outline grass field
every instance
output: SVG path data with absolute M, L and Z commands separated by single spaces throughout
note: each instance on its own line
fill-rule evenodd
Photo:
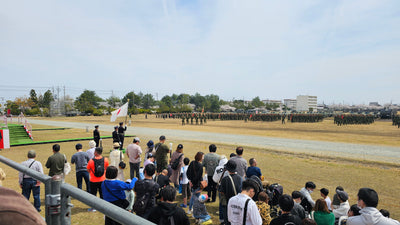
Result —
M 400 184 L 400 165 L 371 163 L 366 161 L 346 160 L 338 158 L 327 158 L 322 155 L 295 154 L 288 152 L 279 152 L 267 149 L 245 147 L 244 158 L 248 159 L 254 157 L 258 160 L 258 164 L 267 180 L 271 183 L 277 182 L 283 185 L 285 194 L 301 189 L 307 181 L 314 181 L 318 187 L 312 196 L 315 200 L 320 197 L 318 190 L 323 187 L 327 188 L 332 192 L 328 195 L 332 198 L 334 188 L 339 185 L 343 186 L 350 196 L 349 202 L 354 205 L 357 201 L 357 190 L 362 187 L 370 187 L 376 189 L 380 198 L 379 209 L 384 208 L 390 211 L 393 218 L 400 219 L 400 203 L 397 195 Z M 179 119 L 157 119 L 151 116 L 146 120 L 143 115 L 132 117 L 132 126 L 205 131 L 219 133 L 243 134 L 313 140 L 333 141 L 351 143 L 358 143 L 391 146 L 400 146 L 400 130 L 391 125 L 389 121 L 378 121 L 371 125 L 355 125 L 340 127 L 333 125 L 333 121 L 329 120 L 316 124 L 289 124 L 283 125 L 278 122 L 251 122 L 245 123 L 241 121 L 209 121 L 203 126 L 190 125 L 182 126 Z M 52 153 L 51 144 L 40 145 L 15 147 L 1 151 L 2 155 L 15 161 L 20 162 L 24 161 L 28 150 L 35 149 L 37 153 L 37 158 L 43 165 Z M 87 212 L 87 206 L 73 199 L 74 208 L 72 208 L 72 224 L 104 224 L 103 216 L 100 212 L 91 213 Z M 67 129 L 69 130 L 39 131 L 34 132 L 35 140 L 59 139 L 64 138 L 87 137 L 92 135 L 84 130 L 76 129 Z M 169 140 L 167 142 L 180 143 L 184 144 L 184 154 L 192 160 L 197 151 L 208 152 L 208 142 L 190 142 L 183 140 Z M 47 118 L 53 120 L 65 120 L 100 124 L 101 135 L 109 135 L 110 131 L 101 131 L 101 124 L 111 124 L 108 117 L 101 117 Z M 20 191 L 18 184 L 18 172 L 4 165 L 0 165 L 8 176 L 2 185 Z M 65 142 L 60 144 L 62 152 L 69 158 L 75 153 L 74 147 L 77 142 Z M 214 224 L 218 224 L 218 204 L 210 203 L 207 208 L 213 219 Z M 217 153 L 228 155 L 233 152 L 236 146 L 217 144 Z M 76 186 L 74 167 L 71 174 L 67 176 L 66 182 Z M 107 149 L 111 149 L 111 139 L 104 140 L 105 156 L 109 155 Z M 141 137 L 141 147 L 145 148 L 145 143 L 150 139 L 156 140 L 158 137 Z M 84 149 L 88 149 L 88 141 L 82 142 Z M 46 126 L 33 125 L 33 128 L 46 128 Z M 44 199 L 44 188 L 42 184 L 42 202 Z M 179 194 L 176 201 L 181 202 L 181 198 Z M 45 173 L 49 171 L 44 167 Z M 125 141 L 131 142 L 131 138 Z M 44 209 L 41 214 L 44 216 Z

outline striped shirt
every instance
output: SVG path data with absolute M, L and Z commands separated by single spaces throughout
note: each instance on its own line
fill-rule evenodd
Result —
M 44 174 L 42 165 L 40 161 L 37 161 L 32 158 L 29 159 L 21 163 L 21 165 L 28 167 L 30 166 L 30 169 L 32 169 L 40 173 Z M 23 180 L 23 178 L 31 178 L 30 176 L 21 172 L 19 172 L 19 183 L 22 184 Z

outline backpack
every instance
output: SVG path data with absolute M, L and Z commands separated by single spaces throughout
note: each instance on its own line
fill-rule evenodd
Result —
M 313 208 L 311 204 L 307 199 L 306 197 L 303 197 L 301 202 L 300 204 L 304 209 L 306 212 L 306 214 L 310 214 Z
M 94 172 L 93 172 L 95 177 L 101 177 L 103 176 L 105 171 L 104 166 L 104 157 L 100 158 L 102 159 L 97 159 L 93 158 L 94 164 Z
M 145 214 L 146 210 L 151 199 L 150 192 L 150 191 L 155 187 L 146 181 L 144 181 L 143 185 L 145 185 L 147 191 L 142 195 L 139 196 L 139 195 L 136 196 L 135 201 L 133 205 L 133 211 L 137 214 L 141 215 Z
M 180 160 L 183 155 L 182 153 L 179 157 L 172 162 L 171 167 L 173 170 L 176 170 L 178 167 L 180 163 Z
M 269 196 L 270 200 L 269 204 L 272 206 L 278 205 L 278 201 L 280 196 L 282 196 L 283 192 L 283 188 L 280 184 L 276 183 L 272 184 L 268 187 L 267 193 Z

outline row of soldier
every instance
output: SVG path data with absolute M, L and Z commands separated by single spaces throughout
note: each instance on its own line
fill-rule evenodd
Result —
M 375 119 L 373 115 L 355 114 L 343 114 L 341 115 L 336 115 L 334 118 L 334 124 L 337 124 L 338 126 L 352 124 L 370 124 L 374 123 L 374 119 Z
M 400 115 L 396 115 L 392 117 L 392 125 L 394 126 L 398 126 L 396 127 L 400 128 Z

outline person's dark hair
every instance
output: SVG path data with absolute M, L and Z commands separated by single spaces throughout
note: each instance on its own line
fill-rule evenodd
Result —
M 253 158 L 249 159 L 249 164 L 250 166 L 253 165 L 253 162 L 254 164 L 256 160 L 254 159 L 256 158 Z
M 76 150 L 78 150 L 82 149 L 82 144 L 78 143 L 79 144 L 76 144 L 75 148 L 76 146 Z
M 258 200 L 264 202 L 268 202 L 269 198 L 269 196 L 263 191 L 259 193 L 258 196 Z
M 95 149 L 95 153 L 96 152 L 100 155 L 101 155 L 103 150 L 102 147 L 96 147 Z
M 294 205 L 294 202 L 291 196 L 286 194 L 285 194 L 281 196 L 280 196 L 279 200 L 278 200 L 280 208 L 284 211 L 286 212 L 290 212 L 292 209 Z
M 160 196 L 163 200 L 164 201 L 168 201 L 173 202 L 175 200 L 176 194 L 176 189 L 173 187 L 169 185 L 167 186 L 160 191 Z
M 242 190 L 250 191 L 251 189 L 256 190 L 256 188 L 253 183 L 254 182 L 252 182 L 248 180 L 244 180 L 242 183 Z
M 156 169 L 154 164 L 147 164 L 144 169 L 144 174 L 145 172 L 147 176 L 153 176 L 155 172 L 155 168 Z
M 389 218 L 390 218 L 390 212 L 388 210 L 382 209 L 380 211 L 383 216 Z
M 217 148 L 215 144 L 211 144 L 209 147 L 209 152 L 216 152 Z
M 185 165 L 189 165 L 190 159 L 186 157 L 185 157 L 183 161 Z
M 379 200 L 378 195 L 376 191 L 370 188 L 361 188 L 358 193 L 358 199 L 363 200 L 367 207 L 377 207 L 378 203 Z
M 298 191 L 293 191 L 292 194 L 292 198 L 295 199 L 301 198 L 302 200 L 303 196 L 302 193 Z
M 243 153 L 243 149 L 244 151 L 243 147 L 237 147 L 236 150 L 236 154 L 238 155 L 242 155 Z
M 321 188 L 323 189 L 320 189 L 320 191 L 323 195 L 328 196 L 329 192 L 329 190 L 325 188 Z
M 108 168 L 107 166 L 106 173 L 106 178 L 109 179 L 115 179 L 117 177 L 118 173 L 118 169 L 114 166 L 109 166 Z
M 360 209 L 357 204 L 353 204 L 350 208 L 349 210 L 352 211 L 354 216 L 360 215 Z
M 237 156 L 235 153 L 231 153 L 230 156 L 230 158 Z
M 204 154 L 203 152 L 197 152 L 195 156 L 195 160 L 199 162 L 201 161 Z
M 123 125 L 123 122 L 120 122 L 119 125 Z
M 305 188 L 309 188 L 314 189 L 316 188 L 316 184 L 315 186 L 314 182 L 310 181 L 308 182 L 307 183 L 306 181 Z
M 345 189 L 341 186 L 337 186 L 335 190 L 345 191 L 343 190 Z
M 317 225 L 317 223 L 313 220 L 309 218 L 306 218 L 302 220 L 302 225 Z
M 315 204 L 314 209 L 314 211 L 320 211 L 328 213 L 330 212 L 328 208 L 325 200 L 323 199 L 318 199 Z
M 53 151 L 58 152 L 60 151 L 60 145 L 58 144 L 54 144 L 52 147 Z
M 159 137 L 160 142 L 161 141 L 166 139 L 167 138 L 163 135 Z

